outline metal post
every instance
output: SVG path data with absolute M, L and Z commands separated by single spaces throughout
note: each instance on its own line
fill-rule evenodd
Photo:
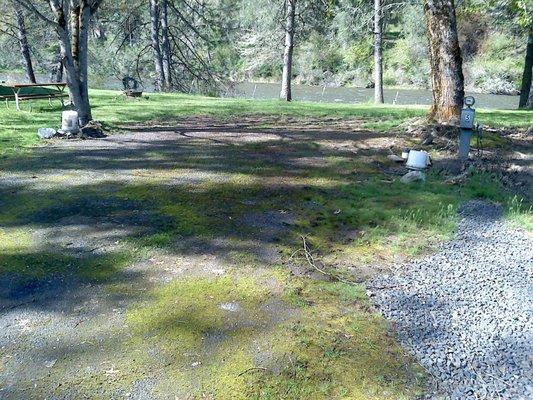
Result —
M 462 162 L 468 160 L 470 149 L 471 140 L 473 135 L 475 115 L 475 111 L 472 107 L 475 103 L 475 99 L 471 96 L 467 96 L 464 100 L 465 107 L 461 110 L 460 126 L 459 149 L 459 158 Z
M 464 129 L 460 129 L 459 152 L 459 156 L 460 160 L 465 161 L 468 159 L 470 151 L 471 137 L 472 139 L 473 132 L 472 130 Z
M 19 95 L 18 94 L 20 89 L 15 89 L 14 91 L 16 106 L 17 111 L 21 111 L 20 110 Z

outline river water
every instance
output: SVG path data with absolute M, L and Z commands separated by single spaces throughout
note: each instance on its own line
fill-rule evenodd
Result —
M 317 102 L 362 103 L 373 101 L 373 89 L 350 87 L 324 87 L 301 85 L 293 85 L 293 100 L 299 100 Z M 234 90 L 223 97 L 232 97 L 254 99 L 275 99 L 279 98 L 280 84 L 270 83 L 262 83 L 244 82 L 236 85 Z M 431 90 L 415 89 L 384 89 L 385 103 L 404 105 L 430 105 L 432 100 Z M 466 93 L 476 98 L 476 107 L 491 109 L 514 109 L 518 108 L 519 96 L 496 95 L 477 93 Z M 94 88 L 120 90 L 122 86 L 120 80 L 110 79 L 106 81 L 95 82 Z M 25 75 L 18 73 L 0 73 L 0 81 L 13 82 L 26 82 Z M 44 75 L 37 75 L 38 82 L 46 82 L 49 78 Z M 145 87 L 146 92 L 152 91 L 154 87 Z
M 363 103 L 373 101 L 374 95 L 374 90 L 372 89 L 349 87 L 321 87 L 301 85 L 294 85 L 292 90 L 294 99 L 308 101 L 350 103 Z M 429 90 L 415 89 L 384 89 L 385 102 L 390 104 L 409 105 L 429 105 L 432 101 L 432 92 Z M 280 90 L 280 84 L 260 83 L 241 83 L 236 86 L 238 97 L 264 99 L 274 99 L 278 98 Z M 492 109 L 517 109 L 519 101 L 519 96 L 494 95 L 490 94 L 472 93 L 466 93 L 476 98 L 476 107 Z

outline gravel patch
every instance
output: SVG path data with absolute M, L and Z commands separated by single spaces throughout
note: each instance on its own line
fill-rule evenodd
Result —
M 406 264 L 399 275 L 379 277 L 369 285 L 369 291 L 379 309 L 396 327 L 399 341 L 412 353 L 433 378 L 429 399 L 533 399 L 533 330 L 532 307 L 533 246 L 530 233 L 509 227 L 501 218 L 502 209 L 498 206 L 476 201 L 466 204 L 461 211 L 461 219 L 455 239 L 443 245 L 437 254 Z

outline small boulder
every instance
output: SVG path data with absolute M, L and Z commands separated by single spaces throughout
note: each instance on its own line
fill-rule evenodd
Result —
M 410 171 L 401 178 L 401 182 L 404 183 L 421 182 L 425 182 L 426 180 L 426 175 L 424 172 L 418 171 Z
M 39 128 L 38 131 L 38 136 L 42 139 L 49 139 L 55 136 L 56 134 L 56 130 L 52 128 Z
M 235 302 L 227 302 L 229 303 L 225 303 L 219 304 L 219 308 L 222 310 L 232 312 L 237 312 L 241 310 L 241 307 L 239 303 Z

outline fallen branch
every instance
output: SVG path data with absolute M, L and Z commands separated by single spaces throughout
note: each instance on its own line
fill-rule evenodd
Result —
M 301 236 L 303 244 L 303 251 L 307 261 L 310 266 L 320 273 L 334 280 L 347 284 L 352 285 L 356 285 L 356 283 L 351 281 L 346 280 L 342 278 L 337 275 L 326 271 L 317 266 L 314 258 L 307 243 L 305 236 Z
M 263 367 L 251 367 L 242 372 L 237 375 L 239 377 L 251 371 L 258 370 L 267 371 L 267 369 Z

